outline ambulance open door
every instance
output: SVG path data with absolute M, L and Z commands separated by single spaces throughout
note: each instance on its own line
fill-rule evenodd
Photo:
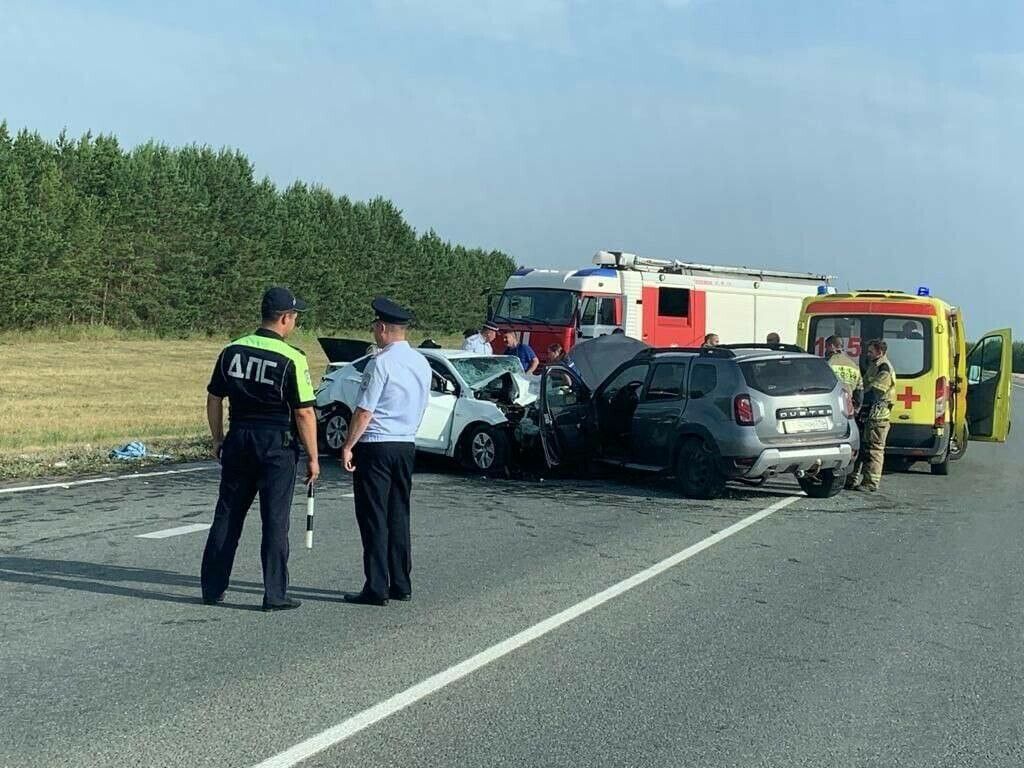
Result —
M 1010 328 L 989 332 L 973 346 L 967 357 L 967 377 L 968 383 L 967 406 L 967 418 L 969 429 L 969 439 L 990 442 L 1006 442 L 1010 426 L 1012 391 L 1012 336 Z

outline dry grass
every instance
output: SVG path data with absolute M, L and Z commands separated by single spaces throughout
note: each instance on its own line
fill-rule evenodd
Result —
M 101 329 L 58 329 L 0 336 L 0 477 L 33 476 L 68 469 L 80 469 L 115 446 L 137 439 L 185 458 L 200 456 L 207 431 L 205 420 L 205 389 L 216 356 L 226 340 L 221 338 L 160 339 L 145 335 L 120 333 Z M 326 359 L 316 341 L 316 333 L 300 333 L 291 341 L 307 352 L 314 383 L 326 367 Z M 367 339 L 367 332 L 339 332 L 332 335 Z M 70 467 L 52 467 L 67 461 Z M 451 344 L 455 337 L 443 337 Z

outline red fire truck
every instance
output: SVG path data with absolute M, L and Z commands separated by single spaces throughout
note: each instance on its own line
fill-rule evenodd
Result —
M 573 271 L 519 268 L 509 278 L 492 311 L 492 319 L 502 327 L 519 331 L 544 362 L 549 344 L 557 342 L 568 350 L 579 339 L 603 335 L 621 327 L 627 335 L 657 347 L 699 346 L 708 332 L 718 334 L 721 343 L 764 342 L 768 333 L 779 333 L 782 343 L 795 343 L 802 302 L 806 296 L 834 293 L 832 276 L 754 268 L 721 266 L 646 258 L 620 251 L 600 251 L 593 257 L 593 266 Z

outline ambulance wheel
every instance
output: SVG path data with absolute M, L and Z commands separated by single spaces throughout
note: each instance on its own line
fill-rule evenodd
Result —
M 930 469 L 932 475 L 943 476 L 949 475 L 950 469 L 951 454 L 951 449 L 947 447 L 947 449 L 940 463 L 934 463 L 930 464 Z
M 691 438 L 684 443 L 679 451 L 675 471 L 677 488 L 686 498 L 713 499 L 720 497 L 725 491 L 726 479 L 720 468 L 718 453 L 701 438 Z
M 504 473 L 508 465 L 510 449 L 508 436 L 504 430 L 494 428 L 485 424 L 477 424 L 469 427 L 463 435 L 461 457 L 463 466 L 470 471 L 486 474 Z
M 350 419 L 350 414 L 347 408 L 339 405 L 328 411 L 322 423 L 321 430 L 321 440 L 326 447 L 327 451 L 335 454 L 339 453 L 347 438 Z
M 835 496 L 844 488 L 847 476 L 845 470 L 837 470 L 829 469 L 819 471 L 815 477 L 804 476 L 798 479 L 798 483 L 807 496 L 813 498 L 829 498 Z

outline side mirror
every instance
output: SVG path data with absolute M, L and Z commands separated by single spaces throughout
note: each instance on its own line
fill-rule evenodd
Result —
M 968 369 L 968 384 L 975 384 L 980 383 L 982 370 L 980 365 L 971 365 Z
M 456 391 L 454 383 L 447 379 L 443 379 L 442 390 L 444 394 L 450 394 L 454 395 Z

